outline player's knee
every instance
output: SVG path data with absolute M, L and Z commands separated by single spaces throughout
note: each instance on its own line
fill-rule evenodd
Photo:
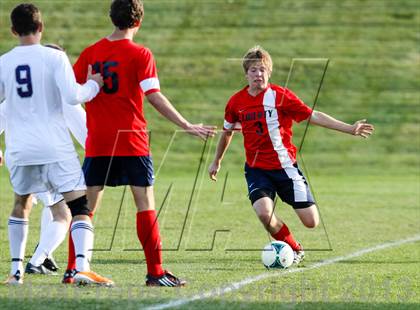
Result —
M 85 195 L 74 200 L 67 202 L 67 204 L 71 212 L 72 217 L 74 217 L 80 215 L 87 215 L 87 217 L 90 213 L 90 211 L 88 207 L 87 206 L 87 199 Z
M 303 224 L 306 226 L 304 227 L 311 228 L 316 228 L 318 226 L 319 222 L 319 218 L 317 217 L 313 217 L 311 218 L 305 219 L 305 221 L 303 221 Z
M 259 214 L 258 216 L 260 220 L 264 225 L 268 225 L 269 223 L 269 216 L 266 214 Z
M 265 226 L 269 226 L 274 216 L 274 215 L 267 212 L 257 213 L 259 220 L 260 218 L 261 223 Z
M 15 195 L 15 199 L 14 203 L 13 212 L 24 213 L 30 212 L 32 207 L 32 196 L 30 195 L 25 195 L 21 196 L 19 195 Z
M 64 201 L 61 201 L 56 204 L 50 207 L 53 217 L 54 221 L 61 222 L 61 223 L 70 224 L 71 220 L 71 213 L 69 209 Z

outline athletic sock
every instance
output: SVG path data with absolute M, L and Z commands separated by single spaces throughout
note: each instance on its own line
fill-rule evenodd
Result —
M 146 259 L 147 269 L 149 274 L 153 276 L 158 277 L 164 274 L 164 271 L 162 267 L 162 263 L 161 242 L 158 222 L 156 216 L 156 210 L 147 210 L 145 211 L 137 212 L 136 223 L 138 239 L 139 239 L 143 247 L 144 252 Z
M 28 232 L 28 220 L 22 218 L 18 218 L 10 216 L 8 223 L 9 242 L 10 248 L 10 254 L 12 259 L 11 266 L 11 274 L 15 274 L 19 270 L 23 276 L 23 262 Z
M 40 266 L 49 255 L 62 243 L 65 238 L 68 228 L 66 224 L 62 222 L 54 221 L 48 224 L 48 226 L 44 228 L 39 244 L 34 254 L 30 260 L 30 263 L 35 266 Z
M 49 224 L 53 222 L 53 216 L 50 207 L 45 206 L 42 211 L 41 218 L 40 236 L 40 240 L 42 239 Z
M 92 251 L 94 238 L 93 227 L 90 221 L 78 220 L 80 221 L 73 222 L 71 226 L 71 234 L 74 241 L 74 247 L 76 255 L 76 271 L 90 271 L 89 252 Z
M 76 259 L 72 235 L 70 232 L 68 240 L 68 259 L 67 270 L 71 270 L 76 269 Z M 70 226 L 71 228 L 71 223 Z
M 294 251 L 298 251 L 301 250 L 301 246 L 294 238 L 292 234 L 289 230 L 286 224 L 284 223 L 283 225 L 277 233 L 273 234 L 272 235 L 272 236 L 274 239 L 279 241 L 283 241 L 290 245 L 290 246 Z
M 69 235 L 68 242 L 68 259 L 67 270 L 71 270 L 76 269 L 76 257 L 74 248 L 74 244 L 71 232 Z M 92 221 L 93 213 L 89 213 L 89 216 Z M 89 260 L 91 259 L 92 253 L 88 253 L 90 254 L 90 256 Z

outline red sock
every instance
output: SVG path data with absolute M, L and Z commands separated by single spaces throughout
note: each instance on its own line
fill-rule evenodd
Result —
M 136 223 L 138 239 L 139 239 L 143 247 L 144 252 L 146 259 L 148 274 L 158 277 L 164 274 L 164 271 L 162 265 L 161 242 L 159 228 L 156 216 L 156 210 L 147 210 L 145 211 L 137 212 L 137 221 Z
M 72 238 L 71 233 L 69 234 L 68 243 L 68 259 L 67 270 L 77 269 L 76 268 L 76 260 L 75 255 L 74 244 Z
M 301 250 L 301 246 L 294 238 L 292 234 L 289 230 L 286 224 L 283 224 L 283 225 L 277 233 L 273 234 L 272 235 L 273 238 L 279 241 L 283 241 L 290 245 L 291 247 L 294 251 L 298 251 Z
M 74 244 L 72 238 L 71 233 L 69 233 L 68 246 L 68 261 L 67 270 L 71 270 L 76 269 L 76 259 L 75 255 Z M 93 215 L 92 211 L 89 215 L 90 219 L 92 219 Z M 70 226 L 71 228 L 71 224 L 70 222 Z

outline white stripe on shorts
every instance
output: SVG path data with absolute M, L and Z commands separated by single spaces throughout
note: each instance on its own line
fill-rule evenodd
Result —
M 297 202 L 304 202 L 308 201 L 308 198 L 306 186 L 304 179 L 299 173 L 297 168 L 293 166 L 292 167 L 288 167 L 284 168 L 284 170 L 288 176 L 293 182 L 294 196 L 294 201 Z

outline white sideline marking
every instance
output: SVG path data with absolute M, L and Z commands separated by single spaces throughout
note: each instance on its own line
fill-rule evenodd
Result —
M 301 273 L 310 270 L 315 269 L 360 256 L 373 252 L 402 245 L 408 243 L 420 241 L 420 235 L 415 235 L 409 238 L 380 244 L 373 247 L 360 250 L 348 255 L 325 260 L 307 267 L 301 268 L 288 269 L 283 271 L 275 272 L 265 273 L 252 277 L 250 277 L 238 282 L 234 282 L 226 286 L 217 288 L 203 293 L 194 295 L 188 298 L 184 298 L 170 301 L 166 303 L 158 304 L 145 308 L 148 310 L 158 310 L 182 306 L 195 301 L 216 297 L 235 291 L 249 284 L 269 278 L 283 276 L 293 273 Z

